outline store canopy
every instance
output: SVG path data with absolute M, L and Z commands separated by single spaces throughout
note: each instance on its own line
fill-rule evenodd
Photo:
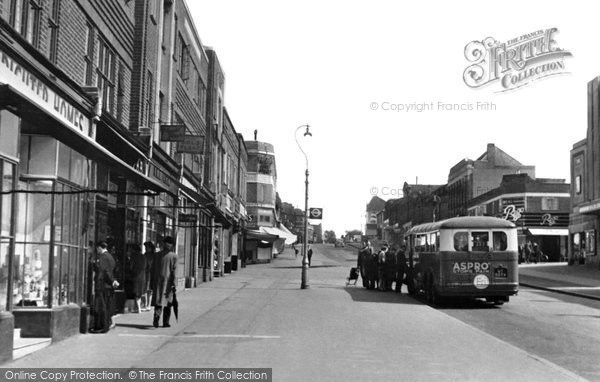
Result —
M 281 225 L 281 228 L 273 227 L 259 227 L 259 230 L 264 233 L 266 233 L 272 235 L 276 235 L 281 239 L 285 239 L 287 243 L 291 244 L 297 241 L 297 239 L 296 235 L 292 234 L 285 226 Z
M 227 217 L 220 208 L 218 208 L 214 203 L 210 203 L 205 206 L 213 215 L 216 223 L 220 223 L 226 229 L 232 226 L 233 224 Z
M 566 228 L 530 228 L 528 229 L 531 235 L 536 236 L 568 236 L 568 229 Z
M 262 232 L 259 230 L 249 230 L 247 231 L 246 232 L 246 240 L 255 240 L 264 241 L 272 243 L 280 238 L 276 235 L 272 235 L 267 233 Z
M 288 236 L 286 239 L 286 240 L 290 245 L 298 240 L 297 235 L 294 234 L 289 231 L 289 229 L 282 224 L 281 223 L 280 229 L 288 234 Z

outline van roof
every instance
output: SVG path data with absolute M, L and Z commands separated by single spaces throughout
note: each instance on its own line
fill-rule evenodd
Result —
M 440 229 L 451 229 L 464 228 L 468 229 L 487 228 L 514 228 L 516 227 L 514 223 L 507 220 L 494 217 L 476 216 L 466 216 L 464 217 L 457 217 L 431 223 L 427 223 L 416 226 L 408 230 L 406 234 L 424 233 L 429 232 L 436 231 Z

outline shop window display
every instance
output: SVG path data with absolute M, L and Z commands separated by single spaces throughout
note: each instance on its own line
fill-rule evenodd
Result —
M 8 284 L 9 262 L 9 257 L 10 241 L 3 238 L 0 242 L 0 312 L 5 311 L 8 297 Z
M 0 200 L 1 203 L 0 208 L 1 213 L 0 220 L 0 236 L 5 237 L 10 236 L 10 231 L 12 216 L 12 202 L 13 194 L 7 193 L 9 194 L 3 194 Z M 14 186 L 14 179 L 15 165 L 8 162 L 4 162 L 2 170 L 2 191 L 12 190 Z
M 19 136 L 19 131 L 20 119 L 15 115 L 6 110 L 2 110 L 0 113 L 0 152 L 10 157 L 17 158 L 17 140 Z
M 16 222 L 15 253 L 15 274 L 13 288 L 13 305 L 21 307 L 33 306 L 40 307 L 56 306 L 78 301 L 83 297 L 78 288 L 85 263 L 83 247 L 86 239 L 82 229 L 85 196 L 76 192 L 80 189 L 77 185 L 85 185 L 87 177 L 88 162 L 78 153 L 52 138 L 32 135 L 22 137 L 20 170 L 22 178 L 18 187 L 31 193 L 18 193 L 18 212 Z M 59 180 L 33 179 L 33 177 L 57 176 Z
M 35 193 L 26 194 L 22 193 L 19 197 L 19 202 L 14 263 L 16 271 L 14 280 L 13 297 L 13 305 L 18 306 L 48 306 L 49 261 L 49 244 L 51 236 L 50 226 L 51 218 L 51 194 Z M 20 188 L 32 191 L 48 192 L 52 191 L 52 181 L 34 181 L 28 183 L 20 182 Z
M 20 125 L 20 119 L 15 115 L 6 110 L 1 110 L 0 115 L 0 190 L 4 192 L 13 190 L 15 187 L 15 182 L 16 164 L 12 162 L 18 157 L 18 144 Z M 13 201 L 15 197 L 13 193 L 8 193 L 0 195 L 0 313 L 8 308 L 9 298 L 12 287 L 9 283 L 10 264 L 11 250 L 13 246 L 14 234 L 12 226 L 13 224 Z M 13 265 L 13 273 L 17 273 L 15 271 Z

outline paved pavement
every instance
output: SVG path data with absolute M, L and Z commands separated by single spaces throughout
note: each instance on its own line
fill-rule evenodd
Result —
M 546 263 L 542 264 L 521 264 L 519 267 L 519 280 L 521 285 L 571 295 L 600 300 L 600 269 L 595 266 L 585 265 L 569 265 L 566 263 Z

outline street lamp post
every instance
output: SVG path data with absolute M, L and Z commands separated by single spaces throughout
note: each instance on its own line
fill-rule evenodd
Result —
M 308 190 L 309 180 L 308 159 L 306 154 L 302 148 L 297 138 L 297 133 L 300 128 L 306 127 L 306 132 L 305 130 L 304 136 L 312 136 L 309 130 L 309 124 L 298 126 L 295 132 L 295 139 L 298 146 L 301 151 L 305 157 L 306 162 L 305 179 L 305 197 L 304 220 L 304 233 L 303 238 L 304 242 L 302 252 L 302 264 L 301 285 L 301 289 L 306 289 L 309 287 L 308 282 L 308 274 L 307 276 L 308 268 L 307 248 L 308 242 Z

